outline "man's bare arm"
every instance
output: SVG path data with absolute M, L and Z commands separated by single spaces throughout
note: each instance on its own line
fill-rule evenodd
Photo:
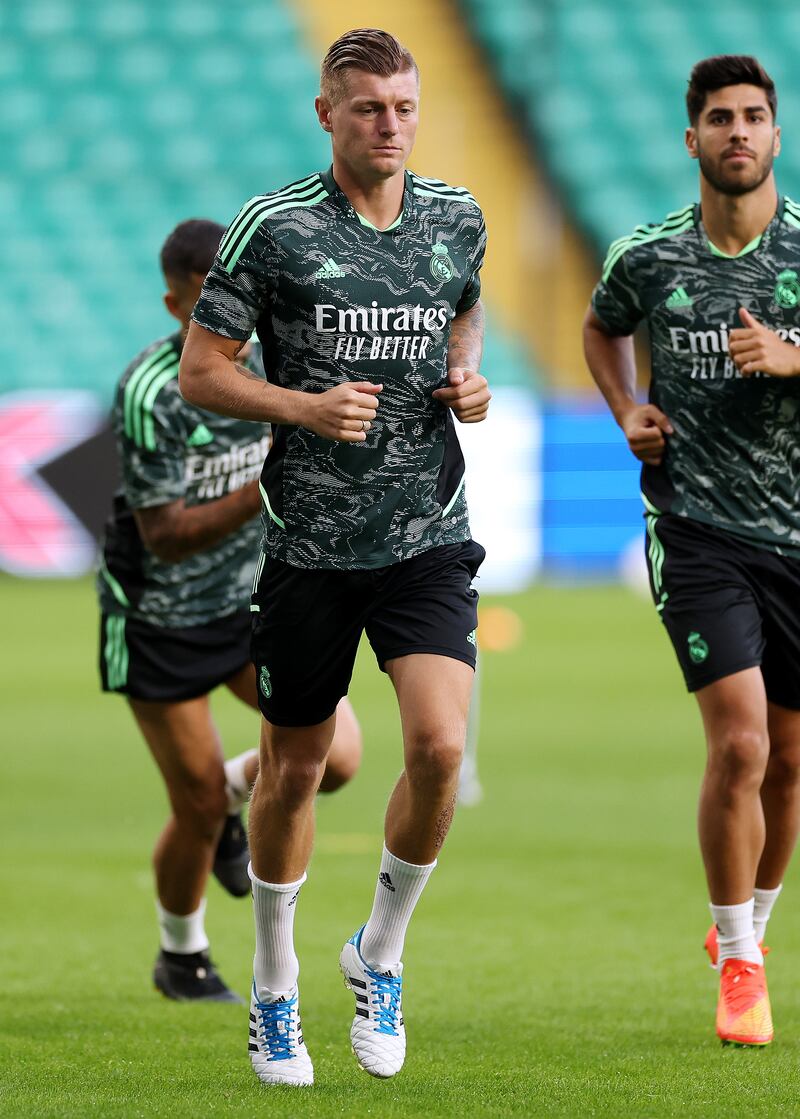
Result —
M 305 416 L 303 394 L 271 385 L 236 360 L 247 342 L 218 336 L 191 321 L 181 357 L 179 377 L 179 385 L 183 397 L 192 404 L 219 414 L 255 421 L 304 425 Z
M 269 384 L 235 361 L 245 342 L 223 338 L 191 321 L 181 357 L 179 379 L 181 393 L 187 401 L 207 410 L 236 418 L 304 427 L 327 439 L 349 442 L 363 442 L 378 407 L 378 394 L 383 386 L 362 382 L 346 382 L 318 395 Z
M 260 494 L 257 480 L 247 484 L 238 490 L 213 501 L 189 507 L 181 500 L 158 506 L 134 510 L 134 516 L 145 546 L 162 562 L 178 563 L 197 553 L 210 549 L 254 518 L 260 512 Z
M 480 299 L 474 306 L 467 311 L 455 316 L 452 322 L 448 344 L 447 361 L 448 370 L 455 369 L 466 369 L 475 372 L 479 371 L 483 350 L 485 323 L 485 317 L 482 303 Z
M 484 326 L 484 313 L 482 304 L 479 300 L 473 307 L 454 318 L 451 327 L 447 354 L 448 386 L 434 391 L 433 396 L 442 404 L 450 408 L 461 423 L 481 422 L 486 417 L 491 397 L 487 380 L 478 372 L 483 352 Z
M 669 420 L 655 405 L 636 403 L 636 369 L 632 335 L 611 335 L 590 306 L 585 317 L 583 328 L 584 352 L 589 369 L 617 422 L 625 435 L 632 453 L 643 462 L 653 465 L 660 464 L 665 448 L 665 436 L 674 433 Z

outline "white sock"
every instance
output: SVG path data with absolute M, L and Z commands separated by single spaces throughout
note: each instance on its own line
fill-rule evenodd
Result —
M 206 899 L 202 900 L 198 910 L 185 916 L 172 914 L 163 907 L 158 899 L 156 899 L 161 948 L 167 951 L 182 954 L 190 954 L 206 950 L 209 946 L 209 941 L 204 928 L 204 917 L 206 906 Z
M 763 941 L 773 906 L 782 889 L 782 884 L 771 890 L 761 889 L 756 887 L 754 891 L 754 913 L 753 917 L 755 938 L 759 944 Z
M 251 787 L 246 777 L 245 766 L 250 759 L 258 754 L 258 749 L 251 749 L 226 761 L 224 765 L 226 784 L 226 793 L 228 800 L 228 814 L 235 814 L 250 800 Z
M 248 871 L 252 884 L 256 938 L 256 950 L 254 958 L 254 980 L 259 997 L 267 1001 L 280 994 L 285 994 L 292 990 L 296 984 L 299 972 L 299 963 L 294 949 L 293 929 L 297 895 L 307 876 L 293 883 L 273 884 L 262 881 L 254 873 L 250 863 Z
M 752 898 L 746 902 L 735 905 L 722 906 L 710 904 L 712 917 L 717 927 L 719 952 L 718 968 L 729 958 L 740 959 L 759 964 L 763 963 L 763 957 L 754 932 L 753 919 L 754 901 Z
M 429 877 L 437 863 L 418 865 L 405 862 L 391 854 L 384 845 L 380 869 L 372 911 L 363 933 L 361 941 L 361 953 L 364 960 L 373 970 L 386 971 L 401 961 L 406 931 L 416 904 Z

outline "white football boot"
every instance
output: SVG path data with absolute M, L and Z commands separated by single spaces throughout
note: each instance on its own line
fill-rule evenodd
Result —
M 355 1014 L 350 1033 L 352 1048 L 360 1066 L 371 1075 L 381 1078 L 391 1078 L 401 1069 L 405 1059 L 406 1041 L 401 1004 L 402 976 L 402 963 L 397 964 L 387 971 L 377 972 L 370 969 L 361 956 L 360 949 L 363 926 L 344 946 L 340 956 L 340 966 L 346 987 L 355 994 Z
M 251 996 L 248 1052 L 252 1065 L 259 1079 L 266 1084 L 281 1084 L 299 1086 L 313 1085 L 313 1067 L 303 1039 L 298 1004 L 298 988 L 277 997 L 265 988 L 260 988 L 257 994 L 254 982 Z

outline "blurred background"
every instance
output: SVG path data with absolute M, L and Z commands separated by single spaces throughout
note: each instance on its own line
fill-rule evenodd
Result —
M 313 117 L 319 58 L 333 38 L 348 27 L 379 24 L 396 33 L 416 55 L 423 75 L 422 125 L 412 165 L 416 172 L 467 185 L 483 205 L 490 233 L 484 288 L 489 320 L 485 370 L 496 394 L 491 419 L 481 430 L 463 429 L 475 532 L 490 548 L 484 579 L 489 590 L 521 589 L 537 576 L 613 579 L 638 562 L 640 519 L 636 467 L 588 380 L 580 350 L 580 322 L 607 243 L 640 222 L 657 220 L 696 197 L 696 171 L 683 150 L 685 82 L 693 61 L 708 54 L 747 49 L 759 56 L 778 84 L 781 119 L 792 120 L 800 106 L 800 83 L 790 48 L 800 32 L 800 10 L 737 0 L 722 6 L 706 0 L 408 0 L 401 6 L 354 0 L 21 0 L 4 0 L 0 8 L 0 137 L 0 225 L 5 261 L 0 317 L 0 570 L 22 576 L 73 576 L 91 569 L 113 470 L 103 427 L 115 380 L 134 354 L 173 325 L 161 308 L 157 254 L 164 237 L 179 220 L 201 215 L 227 223 L 246 197 L 272 190 L 328 164 L 328 143 Z M 800 190 L 800 148 L 789 139 L 779 164 L 780 187 L 789 195 Z

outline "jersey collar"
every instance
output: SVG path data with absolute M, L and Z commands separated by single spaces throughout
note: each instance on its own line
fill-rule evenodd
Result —
M 733 256 L 725 253 L 710 241 L 702 221 L 700 204 L 696 203 L 694 213 L 695 225 L 701 245 L 707 251 L 717 258 L 728 260 L 736 260 L 748 255 L 760 248 L 768 248 L 773 236 L 784 216 L 785 197 L 779 195 L 775 214 L 764 231 L 750 242 L 738 253 Z
M 350 201 L 335 180 L 332 166 L 320 173 L 321 181 L 334 202 L 342 211 L 358 221 L 360 225 L 378 232 L 389 234 L 396 232 L 412 215 L 414 210 L 414 204 L 413 185 L 408 170 L 404 174 L 404 186 L 402 211 L 397 220 L 385 230 L 379 230 L 355 211 Z

